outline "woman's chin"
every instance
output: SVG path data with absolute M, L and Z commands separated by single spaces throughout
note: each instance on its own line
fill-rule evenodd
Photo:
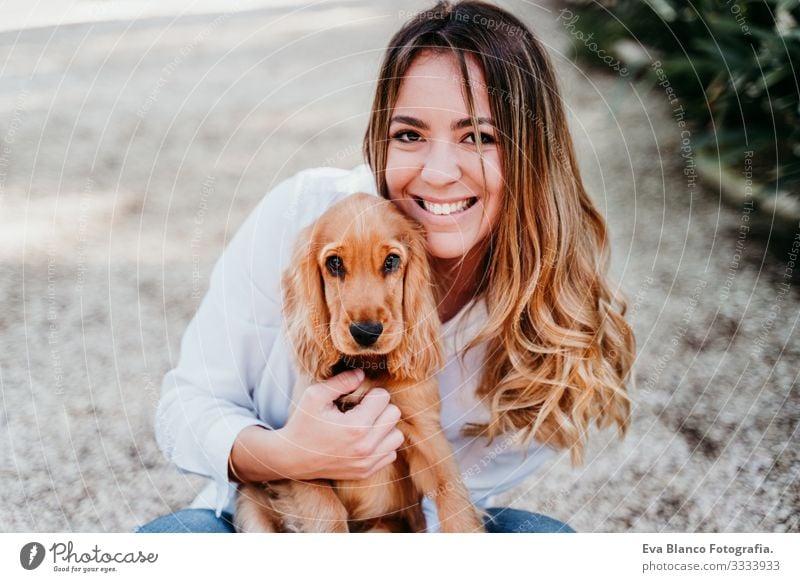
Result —
M 434 260 L 447 261 L 456 261 L 462 258 L 468 259 L 472 259 L 484 253 L 486 249 L 486 239 L 479 243 L 476 236 L 463 237 L 458 234 L 437 235 L 436 233 L 428 233 L 427 240 L 428 251 Z
M 432 257 L 443 260 L 456 260 L 464 256 L 471 247 L 471 241 L 463 239 L 457 236 L 450 235 L 446 237 L 429 236 L 427 241 L 428 245 L 428 250 Z

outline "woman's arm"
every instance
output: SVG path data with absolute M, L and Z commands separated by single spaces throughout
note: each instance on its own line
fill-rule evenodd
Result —
M 156 419 L 156 439 L 167 458 L 182 470 L 212 478 L 217 485 L 216 506 L 218 513 L 226 505 L 230 491 L 229 461 L 238 476 L 256 481 L 287 476 L 294 478 L 353 478 L 375 467 L 375 460 L 366 458 L 380 453 L 383 462 L 400 443 L 387 420 L 388 398 L 367 399 L 362 414 L 342 414 L 331 404 L 338 396 L 312 386 L 302 396 L 312 400 L 301 407 L 309 414 L 296 414 L 281 428 L 291 397 L 289 353 L 276 353 L 274 368 L 266 370 L 268 358 L 281 345 L 281 290 L 282 252 L 288 253 L 295 235 L 329 205 L 336 192 L 328 175 L 300 173 L 278 185 L 264 198 L 235 235 L 214 268 L 209 289 L 183 337 L 179 362 L 164 378 Z M 258 417 L 256 401 L 263 407 L 265 395 L 257 392 L 267 390 L 266 408 L 275 412 L 275 420 Z M 343 454 L 352 458 L 342 463 Z
M 284 236 L 292 236 L 298 217 L 291 218 L 287 207 L 296 201 L 303 186 L 303 172 L 279 184 L 266 195 L 238 230 L 215 265 L 210 278 L 209 289 L 184 333 L 178 362 L 164 377 L 155 426 L 156 439 L 165 456 L 181 470 L 211 478 L 216 483 L 216 507 L 220 512 L 229 498 L 228 458 L 235 440 L 243 429 L 256 425 L 263 427 L 282 422 L 280 411 L 288 411 L 291 387 L 283 385 L 291 371 L 287 358 L 281 357 L 283 368 L 265 371 L 268 358 L 280 340 L 281 319 L 280 280 L 281 265 L 280 254 Z M 257 414 L 258 390 L 269 390 L 268 398 L 260 397 L 275 414 L 275 418 L 259 418 Z

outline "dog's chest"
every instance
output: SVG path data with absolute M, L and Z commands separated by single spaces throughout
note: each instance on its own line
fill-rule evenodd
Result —
M 390 516 L 407 519 L 414 522 L 422 516 L 420 503 L 421 497 L 409 476 L 408 466 L 401 451 L 396 461 L 367 479 L 355 481 L 339 481 L 333 482 L 337 495 L 345 507 L 351 522 L 366 522 Z

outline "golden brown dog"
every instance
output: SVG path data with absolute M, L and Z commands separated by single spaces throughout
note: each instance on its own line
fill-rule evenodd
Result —
M 317 221 L 299 234 L 292 263 L 283 275 L 284 315 L 301 374 L 292 396 L 295 407 L 302 389 L 347 369 L 361 367 L 366 377 L 359 389 L 336 402 L 342 410 L 355 406 L 372 387 L 384 387 L 402 414 L 397 426 L 406 438 L 393 463 L 361 481 L 298 481 L 286 480 L 239 486 L 235 517 L 237 531 L 304 532 L 424 531 L 425 523 L 420 504 L 423 494 L 435 501 L 442 532 L 484 532 L 482 522 L 462 482 L 452 450 L 440 427 L 438 385 L 434 376 L 442 362 L 439 340 L 439 320 L 427 263 L 424 233 L 388 201 L 358 192 L 329 208 Z

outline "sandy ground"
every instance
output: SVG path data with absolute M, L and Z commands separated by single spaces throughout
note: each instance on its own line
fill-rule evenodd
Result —
M 0 531 L 124 531 L 189 503 L 205 481 L 169 467 L 154 442 L 152 423 L 162 377 L 177 357 L 180 338 L 206 287 L 211 266 L 242 220 L 271 185 L 305 167 L 356 165 L 378 64 L 388 38 L 420 3 L 372 2 L 330 3 L 300 12 L 281 5 L 253 12 L 89 24 L 0 33 L 0 375 L 3 408 L 0 423 Z M 787 250 L 767 251 L 763 237 L 739 233 L 747 213 L 720 205 L 717 191 L 688 185 L 679 151 L 681 136 L 663 93 L 599 70 L 581 71 L 562 50 L 567 40 L 552 8 L 505 2 L 543 37 L 557 62 L 588 189 L 610 221 L 613 237 L 613 272 L 628 295 L 639 346 L 633 427 L 622 442 L 612 432 L 593 435 L 586 465 L 573 469 L 562 455 L 505 498 L 508 504 L 556 516 L 582 531 L 800 531 L 800 459 L 797 446 L 799 356 L 797 283 L 786 278 Z

